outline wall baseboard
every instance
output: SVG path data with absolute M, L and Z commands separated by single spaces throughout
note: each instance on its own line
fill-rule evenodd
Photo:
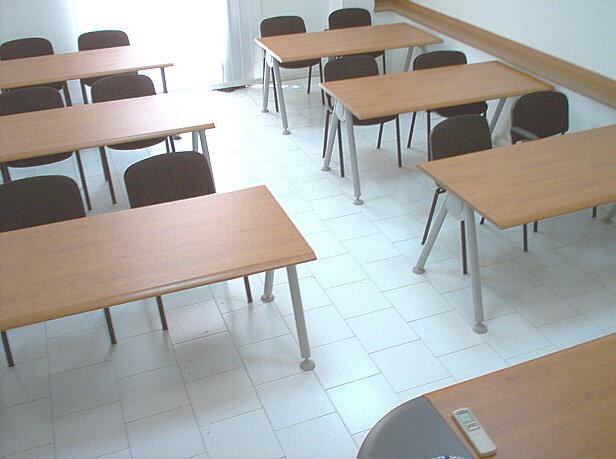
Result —
M 616 80 L 610 78 L 526 46 L 498 35 L 422 6 L 416 4 L 408 0 L 375 0 L 375 12 L 390 12 L 395 13 L 482 51 L 492 55 L 517 67 L 611 107 L 616 109 Z

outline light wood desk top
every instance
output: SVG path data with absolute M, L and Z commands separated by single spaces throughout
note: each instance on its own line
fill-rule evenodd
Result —
M 616 333 L 602 338 L 528 362 L 442 389 L 425 395 L 470 451 L 474 451 L 453 420 L 451 413 L 455 409 L 469 406 L 498 448 L 495 459 L 539 458 L 613 458 L 616 450 L 616 423 L 613 418 L 616 407 Z
M 210 91 L 195 90 L 176 92 L 151 96 L 55 109 L 0 117 L 0 163 L 18 159 L 29 158 L 67 151 L 166 136 L 214 128 L 213 115 L 207 110 L 211 103 Z
M 349 55 L 375 51 L 427 45 L 441 43 L 441 39 L 405 23 L 358 27 L 317 32 L 257 38 L 254 40 L 258 45 L 270 53 L 278 62 L 282 63 L 321 58 L 321 57 Z
M 339 101 L 360 120 L 452 106 L 480 101 L 505 98 L 533 92 L 554 89 L 550 85 L 499 62 L 493 61 L 481 63 L 443 67 L 409 72 L 346 80 L 335 81 L 319 84 L 325 91 Z
M 89 217 L 0 234 L 0 283 L 0 330 L 4 330 L 190 288 L 311 261 L 317 257 L 266 187 L 259 187 Z
M 131 46 L 118 47 L 58 54 L 28 58 L 0 61 L 0 89 L 8 89 L 82 78 L 97 77 L 156 68 L 165 68 L 173 65 L 170 61 L 162 59 L 154 53 L 137 49 Z
M 420 169 L 444 186 L 450 192 L 456 195 L 501 229 L 507 228 L 611 202 L 616 201 L 616 125 L 604 127 L 455 157 L 417 165 Z

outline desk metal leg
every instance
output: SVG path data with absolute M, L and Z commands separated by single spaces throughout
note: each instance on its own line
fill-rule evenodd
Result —
M 205 134 L 205 131 L 201 130 L 202 131 L 198 131 L 198 134 L 202 148 L 203 154 L 205 157 L 207 161 L 211 176 L 212 182 L 214 186 L 214 189 L 216 189 L 213 171 L 210 158 L 209 151 Z M 193 140 L 194 142 L 194 137 Z
M 354 193 L 355 198 L 354 203 L 356 205 L 362 205 L 364 201 L 360 199 L 361 194 L 359 173 L 355 138 L 353 124 L 353 114 L 347 109 L 340 104 L 335 107 L 338 118 L 346 125 L 347 137 L 352 173 Z
M 498 103 L 494 114 L 491 120 L 489 126 L 490 132 L 491 134 L 494 130 L 496 126 L 498 120 L 503 109 L 506 99 L 507 98 L 501 98 Z
M 264 69 L 264 78 L 262 92 L 262 98 L 263 96 L 262 104 L 263 102 L 262 109 L 262 113 L 266 113 L 270 111 L 268 109 L 269 95 L 270 73 L 269 68 L 269 64 L 267 64 L 268 58 L 267 53 L 265 57 L 266 63 Z M 271 61 L 271 56 L 270 59 Z
M 287 266 L 287 271 L 296 327 L 302 360 L 300 364 L 300 368 L 305 371 L 309 371 L 315 368 L 315 363 L 310 358 L 310 350 L 303 309 L 296 268 L 293 264 L 292 266 Z
M 475 323 L 472 329 L 477 333 L 482 334 L 487 332 L 487 327 L 483 324 L 484 316 L 480 276 L 479 262 L 476 229 L 474 209 L 465 203 L 464 206 L 466 221 L 469 260 L 471 279 L 471 284 Z
M 411 65 L 412 57 L 414 49 L 412 46 L 408 48 L 404 66 L 403 69 L 404 72 L 406 72 L 410 69 Z
M 192 150 L 196 152 L 198 151 L 198 143 L 199 139 L 198 138 L 199 136 L 197 131 L 193 131 L 192 134 Z
M 339 119 L 336 113 L 336 108 L 339 103 L 334 100 L 334 108 L 333 112 L 331 116 L 326 146 L 326 150 L 324 158 L 324 162 L 321 171 L 329 171 L 330 169 L 331 156 L 332 156 L 334 140 L 336 133 Z
M 447 208 L 447 201 L 450 195 L 446 194 L 441 204 L 435 220 L 432 225 L 428 237 L 416 264 L 412 269 L 413 273 L 417 274 L 421 274 L 425 273 L 425 265 L 438 235 L 442 226 L 448 211 Z
M 289 135 L 287 115 L 282 85 L 279 62 L 273 58 L 273 62 L 274 76 L 276 84 L 276 92 L 277 92 L 283 128 L 283 135 Z
M 274 299 L 273 291 L 274 271 L 270 270 L 271 271 L 266 271 L 265 278 L 264 292 L 261 298 L 262 302 L 272 302 Z
M 162 84 L 163 88 L 163 93 L 168 93 L 165 71 L 164 67 L 162 67 L 160 68 Z

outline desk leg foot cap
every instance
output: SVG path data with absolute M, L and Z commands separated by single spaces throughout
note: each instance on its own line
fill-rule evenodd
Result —
M 266 108 L 264 108 L 260 111 L 263 113 L 269 113 L 269 110 Z
M 310 371 L 314 369 L 315 367 L 315 363 L 311 359 L 307 358 L 300 363 L 300 368 L 304 371 Z
M 487 332 L 487 328 L 483 323 L 473 324 L 473 329 L 476 333 L 480 334 L 484 334 Z
M 284 129 L 282 134 L 285 135 L 290 135 L 290 131 L 288 129 Z
M 415 274 L 424 274 L 425 272 L 425 268 L 419 266 L 415 266 L 412 268 L 412 272 Z
M 328 166 L 324 166 L 320 169 L 323 171 L 329 171 L 332 169 Z
M 272 302 L 275 298 L 275 297 L 273 294 L 268 296 L 267 295 L 263 295 L 261 296 L 261 300 L 266 303 Z
M 360 206 L 358 205 L 363 205 L 364 203 L 364 201 L 358 197 L 356 197 L 353 203 L 355 205 Z
M 613 222 L 612 218 L 606 217 L 602 219 L 602 222 L 605 224 L 611 225 Z

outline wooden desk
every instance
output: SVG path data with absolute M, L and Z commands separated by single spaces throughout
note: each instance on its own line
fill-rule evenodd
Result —
M 355 204 L 362 205 L 353 123 L 353 114 L 360 120 L 452 106 L 487 100 L 500 99 L 489 128 L 493 129 L 499 117 L 507 97 L 516 96 L 537 91 L 554 89 L 550 85 L 499 62 L 492 61 L 483 63 L 435 68 L 404 73 L 329 82 L 320 85 L 334 99 L 335 103 L 329 136 L 323 170 L 329 170 L 334 137 L 338 120 L 345 122 L 347 130 L 354 186 Z
M 266 61 L 269 67 L 273 67 L 276 86 L 283 126 L 283 134 L 289 134 L 286 110 L 282 88 L 279 68 L 281 63 L 365 53 L 369 52 L 401 48 L 408 48 L 404 71 L 410 68 L 412 53 L 414 47 L 440 43 L 442 40 L 405 23 L 349 28 L 310 33 L 257 38 L 255 42 L 266 52 Z M 269 93 L 269 72 L 265 72 L 265 79 L 263 91 L 263 112 L 267 112 Z
M 616 125 L 489 150 L 420 164 L 419 168 L 443 186 L 448 191 L 435 220 L 425 246 L 413 271 L 421 274 L 444 219 L 448 212 L 460 220 L 465 220 L 468 230 L 469 254 L 475 316 L 475 331 L 485 332 L 479 270 L 474 213 L 475 209 L 499 228 L 504 229 L 616 201 L 616 155 L 613 148 L 616 143 Z
M 616 333 L 596 340 L 534 360 L 438 390 L 424 395 L 436 410 L 435 416 L 441 417 L 474 458 L 478 457 L 451 416 L 455 409 L 469 407 L 497 446 L 496 459 L 594 458 L 599 459 L 612 459 L 616 450 L 616 423 L 613 418 L 616 407 Z M 390 459 L 412 458 L 412 447 L 430 449 L 446 454 L 452 452 L 439 448 L 439 438 L 418 439 L 431 443 L 422 445 L 405 445 L 409 423 L 422 421 L 414 418 L 420 399 L 414 399 L 398 407 L 386 415 L 369 433 L 357 457 L 365 458 L 386 457 Z M 445 431 L 442 440 L 447 440 L 449 432 Z M 391 449 L 389 453 L 381 453 L 386 448 Z
M 9 89 L 69 80 L 112 75 L 150 69 L 160 68 L 163 85 L 163 91 L 167 92 L 164 69 L 173 65 L 170 61 L 162 59 L 154 53 L 137 49 L 131 46 L 118 47 L 58 54 L 19 59 L 0 61 L 0 89 Z
M 0 291 L 0 330 L 5 330 L 199 286 L 228 280 L 283 267 L 287 269 L 302 358 L 302 368 L 309 369 L 314 365 L 311 361 L 295 265 L 317 259 L 314 253 L 265 186 L 260 186 L 239 191 L 212 195 L 29 228 L 0 234 L 0 277 L 2 284 Z M 268 290 L 265 295 L 271 299 L 271 283 Z

